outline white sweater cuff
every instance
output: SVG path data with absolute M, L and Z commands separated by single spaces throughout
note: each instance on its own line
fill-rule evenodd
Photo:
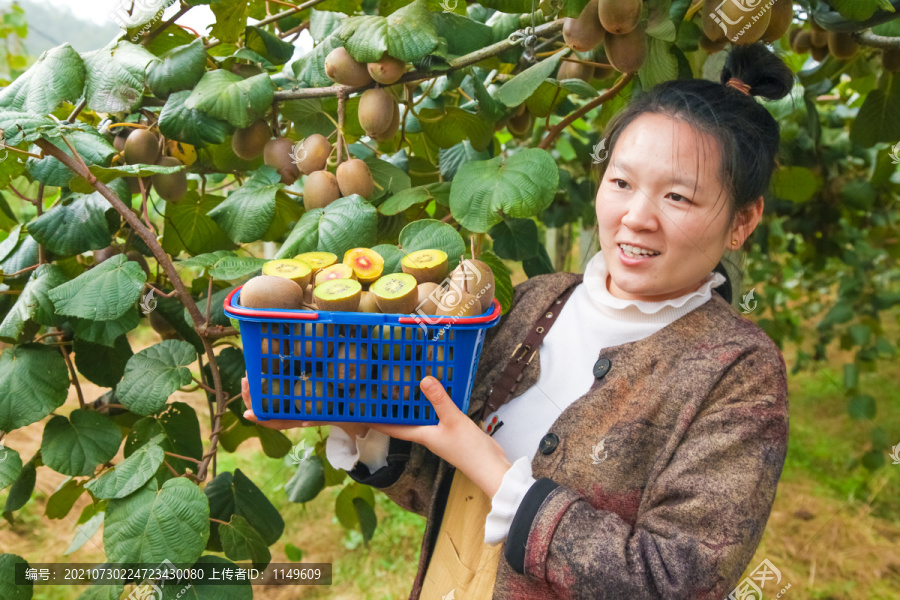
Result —
M 485 529 L 485 544 L 495 545 L 506 541 L 514 517 L 524 497 L 530 488 L 536 481 L 532 475 L 531 461 L 528 457 L 524 456 L 515 461 L 504 477 L 500 486 L 492 499 L 492 509 L 486 518 Z
M 362 462 L 373 472 L 388 465 L 386 459 L 389 447 L 390 437 L 383 433 L 370 429 L 365 436 L 357 436 L 354 441 L 340 426 L 332 426 L 326 444 L 326 457 L 332 466 L 349 471 L 353 469 L 357 462 Z

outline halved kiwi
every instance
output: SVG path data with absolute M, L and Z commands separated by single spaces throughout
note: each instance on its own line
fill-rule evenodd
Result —
M 384 260 L 382 256 L 375 251 L 368 248 L 355 248 L 347 251 L 343 258 L 343 263 L 350 266 L 355 273 L 358 280 L 363 283 L 371 283 L 377 280 L 382 275 L 384 267 Z
M 403 272 L 412 275 L 418 284 L 426 282 L 433 282 L 437 283 L 441 281 L 446 277 L 448 270 L 448 259 L 447 255 L 444 251 L 437 249 L 425 249 L 412 252 L 404 256 L 401 260 L 401 268 Z
M 338 258 L 337 255 L 330 252 L 322 252 L 315 251 L 298 254 L 292 258 L 304 261 L 312 268 L 312 277 L 315 277 L 319 271 L 336 263 Z
M 416 278 L 407 273 L 395 273 L 381 277 L 371 285 L 370 290 L 375 296 L 377 304 L 383 313 L 400 314 L 412 313 L 416 308 L 418 301 L 418 291 Z
M 289 279 L 281 277 L 266 275 L 262 275 L 252 278 L 245 283 L 241 290 L 239 299 L 240 305 L 250 308 L 300 309 L 303 298 L 303 288 Z
M 302 288 L 305 288 L 311 279 L 312 270 L 309 264 L 301 260 L 295 259 L 277 259 L 263 264 L 262 271 L 264 275 L 278 276 L 292 280 Z
M 362 288 L 358 281 L 350 279 L 336 279 L 327 281 L 315 287 L 314 294 L 316 305 L 320 310 L 326 311 L 349 312 L 356 311 L 359 305 Z
M 342 263 L 338 263 L 322 268 L 316 273 L 314 285 L 317 286 L 329 280 L 342 279 L 357 279 L 356 274 L 350 266 Z

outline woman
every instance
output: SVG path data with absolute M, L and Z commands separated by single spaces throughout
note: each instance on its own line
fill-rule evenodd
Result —
M 726 250 L 740 247 L 758 224 L 779 144 L 779 125 L 753 97 L 783 98 L 792 86 L 792 72 L 761 44 L 735 48 L 727 59 L 720 84 L 703 80 L 667 81 L 638 96 L 606 127 L 609 161 L 601 164 L 596 206 L 601 249 L 590 262 L 583 277 L 563 272 L 535 277 L 516 287 L 513 307 L 487 335 L 467 415 L 458 410 L 435 379 L 425 377 L 420 386 L 437 411 L 441 423 L 427 427 L 344 424 L 332 428 L 326 453 L 333 464 L 348 469 L 352 479 L 383 489 L 399 505 L 428 517 L 419 568 L 410 598 L 592 599 L 703 598 L 721 600 L 734 588 L 757 548 L 770 512 L 787 449 L 787 392 L 784 360 L 774 343 L 713 290 L 728 280 L 715 270 Z M 463 506 L 484 492 L 486 517 Z M 471 552 L 472 529 L 483 534 L 484 551 Z M 284 428 L 317 423 L 267 421 L 266 426 Z M 454 493 L 460 481 L 472 483 L 477 493 Z M 535 350 L 522 342 L 546 335 Z M 484 414 L 485 429 L 472 420 Z

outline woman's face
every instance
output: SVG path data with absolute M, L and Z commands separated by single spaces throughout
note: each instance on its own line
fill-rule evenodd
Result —
M 694 291 L 715 267 L 734 237 L 741 244 L 750 231 L 740 238 L 738 225 L 728 227 L 728 198 L 719 178 L 720 154 L 715 139 L 696 131 L 686 123 L 658 114 L 647 113 L 638 117 L 620 134 L 599 187 L 596 202 L 600 244 L 610 272 L 609 292 L 618 298 L 649 301 L 662 301 Z M 658 253 L 652 256 L 631 256 L 621 247 L 622 243 Z

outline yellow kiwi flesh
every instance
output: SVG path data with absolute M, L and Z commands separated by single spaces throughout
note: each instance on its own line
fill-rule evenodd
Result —
M 375 251 L 368 248 L 355 248 L 347 251 L 343 258 L 343 263 L 351 267 L 355 273 L 358 280 L 362 283 L 372 283 L 382 276 L 384 265 L 384 259 Z
M 435 249 L 426 249 L 412 252 L 404 256 L 400 262 L 402 271 L 413 276 L 418 284 L 426 282 L 433 282 L 437 283 L 441 281 L 446 277 L 448 270 L 448 258 L 446 253 L 441 250 Z
M 294 259 L 301 260 L 308 264 L 312 270 L 312 277 L 314 278 L 319 271 L 336 263 L 338 256 L 330 252 L 325 252 L 313 251 L 311 252 L 302 253 L 293 257 Z
M 321 269 L 316 273 L 314 286 L 317 286 L 327 281 L 337 279 L 357 279 L 356 273 L 354 271 L 351 266 L 341 263 L 337 263 Z
M 362 288 L 358 281 L 350 279 L 333 279 L 316 286 L 314 290 L 314 296 L 317 308 L 324 311 L 350 312 L 358 310 Z
M 406 314 L 411 313 L 415 310 L 418 300 L 418 291 L 416 278 L 407 273 L 393 273 L 380 278 L 371 285 L 370 292 L 375 295 L 378 307 L 383 313 L 396 314 Z
M 266 262 L 262 268 L 263 275 L 268 275 L 282 277 L 293 281 L 303 289 L 307 286 L 311 278 L 312 269 L 306 262 L 296 259 L 279 259 Z

